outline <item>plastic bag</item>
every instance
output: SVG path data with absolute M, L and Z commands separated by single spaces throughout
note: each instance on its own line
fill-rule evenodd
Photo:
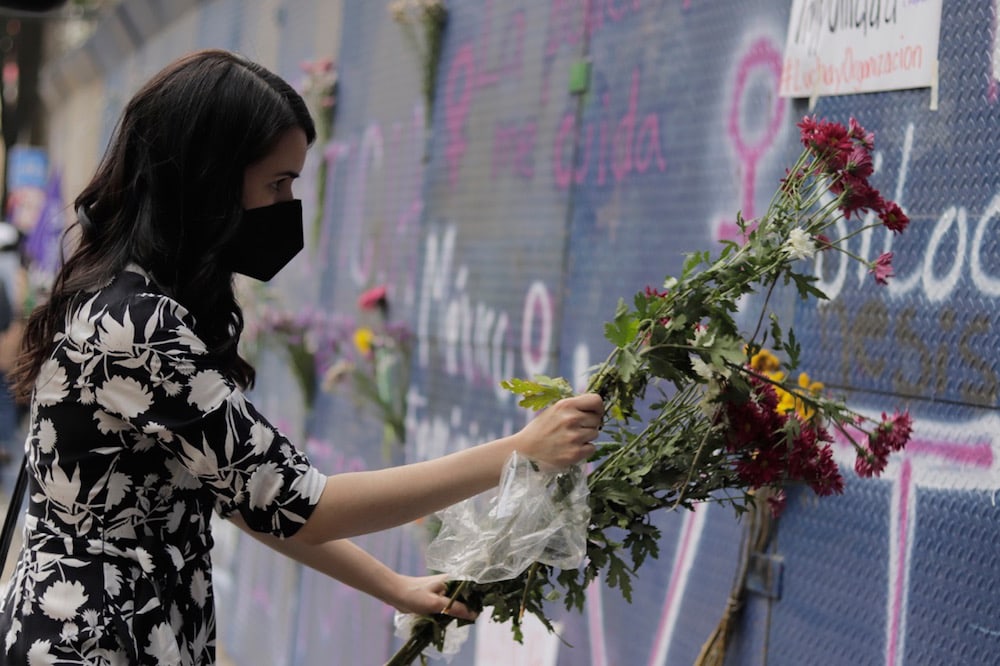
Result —
M 423 655 L 438 660 L 443 659 L 449 663 L 461 649 L 468 637 L 472 625 L 468 624 L 459 626 L 453 624 L 448 626 L 447 630 L 444 635 L 443 647 L 440 651 L 432 646 L 424 648 Z M 405 641 L 411 637 L 416 623 L 421 620 L 422 616 L 414 614 L 406 614 L 396 611 L 394 618 L 395 635 Z
M 428 547 L 426 557 L 428 568 L 449 574 L 449 578 L 483 583 L 514 579 L 535 561 L 564 569 L 577 568 L 584 560 L 590 515 L 586 475 L 580 465 L 557 471 L 543 471 L 534 463 L 515 453 L 508 459 L 495 495 L 484 503 L 482 497 L 469 499 L 439 512 L 442 528 Z

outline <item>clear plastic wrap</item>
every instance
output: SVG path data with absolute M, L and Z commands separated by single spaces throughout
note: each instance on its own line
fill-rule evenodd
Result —
M 563 569 L 579 567 L 585 555 L 590 513 L 588 502 L 589 492 L 583 467 L 579 465 L 556 471 L 542 470 L 534 463 L 515 453 L 507 461 L 496 494 L 485 501 L 483 497 L 468 499 L 439 513 L 442 528 L 428 547 L 426 557 L 428 568 L 449 574 L 451 579 L 484 583 L 513 579 L 536 561 Z

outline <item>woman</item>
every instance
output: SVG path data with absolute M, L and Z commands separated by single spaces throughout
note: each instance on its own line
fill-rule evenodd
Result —
M 254 370 L 236 351 L 243 320 L 231 286 L 234 271 L 268 280 L 302 248 L 301 209 L 291 190 L 316 133 L 302 99 L 280 77 L 229 52 L 212 50 L 184 57 L 154 77 L 128 104 L 97 174 L 75 201 L 82 233 L 78 245 L 56 278 L 49 301 L 30 316 L 13 382 L 18 396 L 32 399 L 28 442 L 30 487 L 23 547 L 0 614 L 0 646 L 8 663 L 109 664 L 214 664 L 214 609 L 212 600 L 210 515 L 213 509 L 283 553 L 408 612 L 440 613 L 447 603 L 442 576 L 411 578 L 394 572 L 343 538 L 403 524 L 496 485 L 504 461 L 515 450 L 539 462 L 565 467 L 591 455 L 603 408 L 599 396 L 585 395 L 559 402 L 514 435 L 430 461 L 390 469 L 325 477 L 259 414 L 242 393 L 254 380 Z M 455 603 L 448 612 L 472 619 L 469 609 Z

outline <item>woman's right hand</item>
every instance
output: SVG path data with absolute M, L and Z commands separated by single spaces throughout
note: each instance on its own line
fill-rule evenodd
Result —
M 589 393 L 561 400 L 542 411 L 520 431 L 514 435 L 516 450 L 533 461 L 550 465 L 557 468 L 563 468 L 585 460 L 594 453 L 595 447 L 592 442 L 598 437 L 603 418 L 604 406 L 599 394 Z

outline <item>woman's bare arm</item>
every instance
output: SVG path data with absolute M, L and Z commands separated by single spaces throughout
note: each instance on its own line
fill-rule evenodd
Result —
M 318 504 L 305 524 L 292 539 L 311 544 L 377 531 L 409 522 L 484 491 L 497 484 L 504 464 L 514 450 L 534 461 L 556 467 L 563 467 L 585 460 L 595 451 L 592 442 L 597 437 L 603 413 L 603 402 L 595 393 L 563 399 L 542 412 L 521 430 L 513 435 L 427 461 L 379 470 L 334 475 L 329 478 Z
M 378 599 L 402 612 L 428 615 L 441 612 L 447 605 L 449 614 L 460 618 L 472 620 L 477 616 L 463 604 L 457 601 L 449 605 L 449 600 L 445 593 L 446 575 L 416 577 L 403 575 L 393 570 L 355 544 L 347 540 L 335 540 L 313 545 L 292 539 L 283 539 L 251 530 L 237 513 L 228 519 L 259 541 L 276 551 L 362 592 Z

